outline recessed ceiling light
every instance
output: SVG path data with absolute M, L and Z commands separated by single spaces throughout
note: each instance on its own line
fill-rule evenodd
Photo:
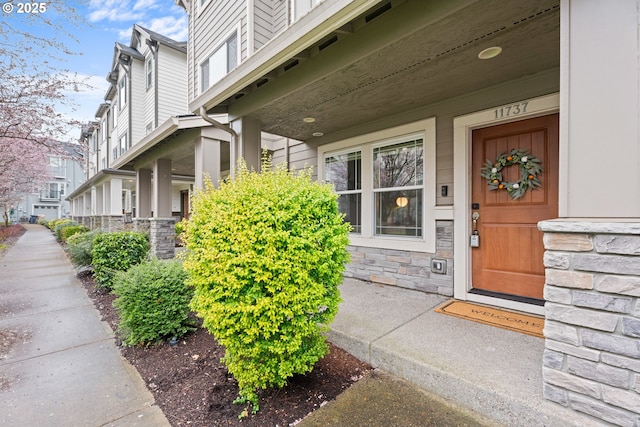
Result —
M 322 132 L 315 132 L 311 135 L 315 137 L 320 137 L 324 135 L 324 133 Z
M 491 59 L 497 56 L 502 52 L 502 48 L 498 46 L 493 46 L 495 47 L 490 47 L 483 50 L 478 54 L 478 58 L 481 59 Z
M 304 119 L 303 117 L 303 122 L 308 123 L 312 123 L 316 121 L 316 119 L 312 117 L 305 117 Z

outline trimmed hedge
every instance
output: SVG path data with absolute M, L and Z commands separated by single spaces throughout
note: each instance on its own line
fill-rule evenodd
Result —
M 312 371 L 313 365 L 329 351 L 323 333 L 336 314 L 340 300 L 338 288 L 348 259 L 347 245 L 350 226 L 338 211 L 337 196 L 329 185 L 313 181 L 310 168 L 299 173 L 289 173 L 283 165 L 272 169 L 268 163 L 264 163 L 262 174 L 249 170 L 240 162 L 234 179 L 222 182 L 218 190 L 208 181 L 205 190 L 196 192 L 192 200 L 192 213 L 185 225 L 184 237 L 186 249 L 184 266 L 189 274 L 189 282 L 195 289 L 192 307 L 203 320 L 203 324 L 227 350 L 223 362 L 238 381 L 240 393 L 237 403 L 250 402 L 254 412 L 259 409 L 256 390 L 272 386 L 282 387 L 292 375 Z
M 168 337 L 180 337 L 193 329 L 193 319 L 189 318 L 190 309 L 189 304 L 193 295 L 193 289 L 185 285 L 187 274 L 179 261 L 153 259 L 131 267 L 127 272 L 117 272 L 112 291 L 117 297 L 113 304 L 120 316 L 120 321 L 118 325 L 118 332 L 124 344 L 129 346 L 154 343 Z
M 147 258 L 150 247 L 147 235 L 142 233 L 130 231 L 106 233 L 97 235 L 93 241 L 92 256 L 92 263 L 94 267 L 94 277 L 98 286 L 112 290 L 114 277 L 117 271 L 126 271 L 131 267 L 140 263 Z

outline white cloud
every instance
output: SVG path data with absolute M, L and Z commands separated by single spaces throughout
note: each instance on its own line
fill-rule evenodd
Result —
M 186 15 L 181 17 L 169 16 L 160 17 L 152 19 L 149 23 L 141 25 L 155 32 L 178 41 L 183 41 L 187 40 L 188 32 L 188 23 Z
M 89 4 L 89 10 L 91 11 L 88 16 L 89 22 L 97 22 L 105 20 L 118 22 L 119 21 L 135 21 L 144 18 L 145 11 L 136 11 L 131 5 L 131 0 L 91 0 Z M 148 0 L 140 0 L 144 1 L 148 2 Z
M 133 5 L 133 10 L 144 10 L 155 9 L 159 8 L 158 1 L 156 0 L 136 0 L 134 7 Z

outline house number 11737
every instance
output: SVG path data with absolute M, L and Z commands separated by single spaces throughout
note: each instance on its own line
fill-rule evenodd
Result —
M 501 107 L 494 110 L 495 119 L 500 119 L 521 114 L 526 112 L 528 101 Z

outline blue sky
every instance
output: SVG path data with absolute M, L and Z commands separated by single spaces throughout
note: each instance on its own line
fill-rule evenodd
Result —
M 108 85 L 105 78 L 111 67 L 115 41 L 129 45 L 133 24 L 137 24 L 179 41 L 187 41 L 187 15 L 183 9 L 175 5 L 174 0 L 57 0 L 58 11 L 52 7 L 47 9 L 42 16 L 47 19 L 59 24 L 77 40 L 60 33 L 53 33 L 51 27 L 40 22 L 31 23 L 18 14 L 18 1 L 13 0 L 13 9 L 10 14 L 4 13 L 2 19 L 11 19 L 10 23 L 17 29 L 26 29 L 36 37 L 54 38 L 79 55 L 65 56 L 65 61 L 55 65 L 78 75 L 90 83 L 93 89 L 79 92 L 69 92 L 68 96 L 75 101 L 77 111 L 73 112 L 61 106 L 61 112 L 84 122 L 92 120 L 100 103 L 104 102 L 104 96 Z M 78 24 L 65 11 L 66 7 L 75 8 L 76 12 L 86 22 Z M 76 139 L 79 135 L 79 130 L 71 130 L 71 136 Z

